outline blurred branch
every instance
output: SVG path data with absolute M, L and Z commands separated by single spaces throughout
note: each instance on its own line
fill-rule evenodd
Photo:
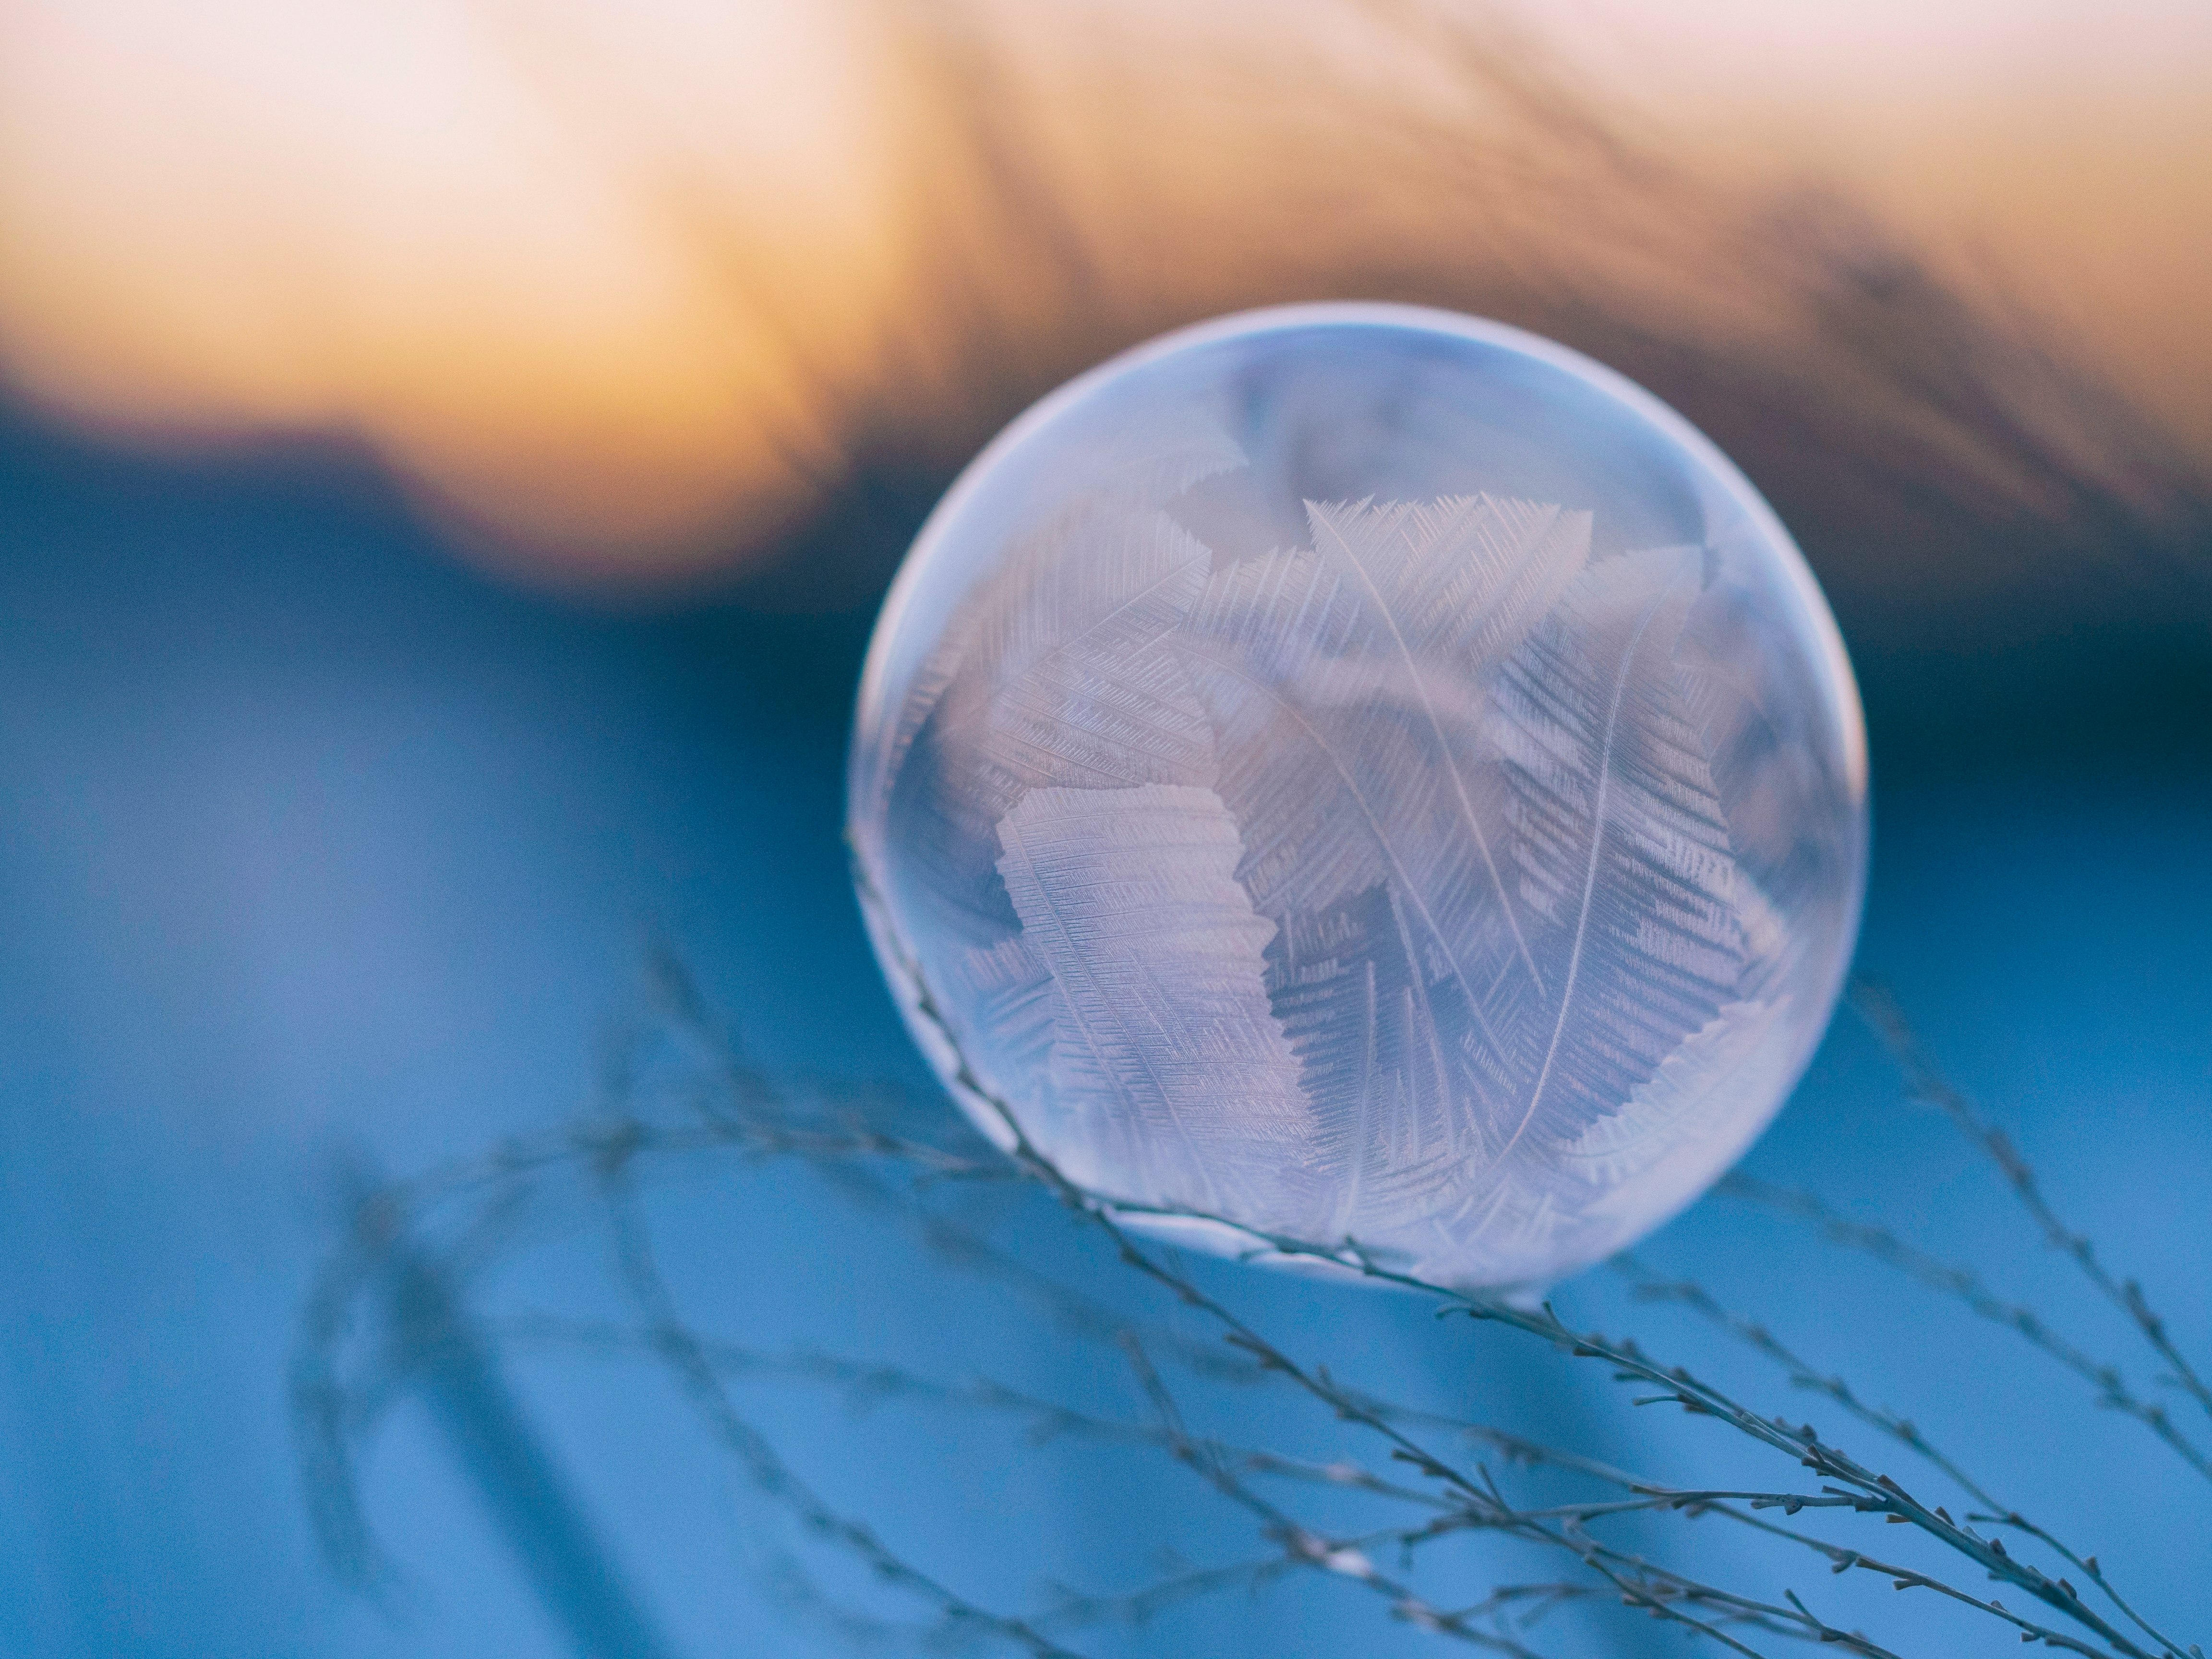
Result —
M 1837 1213 L 1814 1194 L 1782 1189 L 1737 1171 L 1723 1178 L 1715 1190 L 1808 1224 L 1829 1243 L 1867 1255 L 1964 1304 L 1978 1316 L 2012 1332 L 2098 1389 L 2098 1404 L 2141 1421 L 2202 1476 L 2212 1480 L 2212 1461 L 2179 1431 L 2165 1408 L 2133 1395 L 2117 1368 L 2096 1360 L 2056 1333 L 2045 1320 L 2027 1306 L 2001 1299 L 1971 1268 L 1943 1262 L 1904 1243 L 1886 1229 L 1856 1222 Z
M 1810 1475 L 1797 1489 L 1667 1485 L 1499 1427 L 1395 1405 L 1292 1356 L 1125 1224 L 1195 1212 L 1106 1201 L 1069 1182 L 966 1066 L 919 976 L 909 982 L 916 1006 L 952 1047 L 956 1085 L 1004 1127 L 1012 1161 L 882 1125 L 911 1103 L 898 1091 L 878 1091 L 867 1111 L 831 1082 L 797 1091 L 751 1063 L 671 955 L 653 967 L 657 1031 L 629 1034 L 611 1049 L 597 1109 L 586 1120 L 364 1194 L 352 1231 L 311 1297 L 294 1376 L 304 1469 L 331 1557 L 364 1583 L 374 1551 L 354 1493 L 349 1449 L 395 1385 L 392 1366 L 349 1382 L 339 1353 L 396 1263 L 452 1261 L 412 1242 L 434 1213 L 458 1206 L 483 1234 L 520 1183 L 559 1166 L 583 1176 L 609 1218 L 615 1275 L 636 1315 L 632 1323 L 534 1313 L 486 1322 L 464 1320 L 452 1285 L 427 1267 L 411 1271 L 405 1375 L 435 1390 L 435 1365 L 466 1370 L 478 1412 L 495 1348 L 549 1345 L 654 1358 L 719 1444 L 810 1536 L 931 1609 L 933 1623 L 910 1627 L 832 1607 L 792 1565 L 786 1589 L 856 1639 L 934 1645 L 988 1643 L 1066 1659 L 1054 1631 L 1144 1620 L 1186 1602 L 1307 1572 L 1363 1589 L 1411 1628 L 1519 1659 L 1538 1659 L 1524 1638 L 1540 1616 L 1566 1605 L 1620 1605 L 1746 1656 L 1761 1638 L 1816 1642 L 1881 1659 L 1893 1650 L 1820 1617 L 1796 1591 L 1749 1595 L 1650 1559 L 1606 1531 L 1630 1517 L 1718 1516 L 1841 1574 L 1864 1571 L 1935 1595 L 2051 1647 L 2105 1659 L 2197 1659 L 2123 1601 L 2097 1562 L 1991 1498 L 1905 1419 L 1864 1400 L 1698 1288 L 1620 1264 L 1644 1298 L 1674 1302 L 1709 1320 L 1868 1427 L 1931 1460 L 1984 1505 L 1960 1521 L 1804 1425 L 1769 1417 L 1633 1342 L 1574 1330 L 1553 1312 L 1472 1297 L 1392 1269 L 1358 1247 L 1275 1237 L 1212 1216 L 1263 1255 L 1308 1260 L 1429 1297 L 1439 1311 L 1505 1327 L 1644 1388 L 1636 1404 L 1669 1403 L 1714 1420 Z M 1147 1407 L 1141 1419 L 1099 1414 L 984 1381 L 945 1384 L 898 1366 L 804 1351 L 778 1356 L 697 1335 L 684 1320 L 657 1260 L 638 1179 L 647 1161 L 714 1154 L 797 1160 L 823 1173 L 877 1171 L 839 1189 L 869 1202 L 891 1200 L 946 1267 L 1012 1293 L 1068 1334 L 1118 1349 Z M 746 1377 L 831 1389 L 857 1409 L 886 1401 L 1010 1419 L 1036 1444 L 1067 1438 L 1164 1455 L 1250 1520 L 1267 1553 L 1213 1565 L 1179 1565 L 1136 1589 L 1098 1595 L 1060 1589 L 1033 1613 L 985 1608 L 823 1499 L 738 1411 L 730 1385 Z M 1104 1240 L 1128 1268 L 1226 1340 L 1210 1343 L 1115 1310 L 1041 1273 L 922 1201 L 1010 1169 L 1045 1189 Z M 1407 1473 L 1398 1479 L 1352 1458 L 1305 1459 L 1194 1428 L 1154 1354 L 1194 1378 L 1241 1388 L 1268 1382 L 1305 1396 Z M 1581 1582 L 1504 1584 L 1457 1607 L 1416 1583 L 1433 1545 L 1488 1534 L 1568 1557 Z M 1960 1563 L 2057 1615 L 2042 1623 L 1930 1571 L 1778 1522 L 1775 1512 L 1850 1526 L 1903 1524 Z M 1599 1483 L 1605 1494 L 1522 1502 L 1509 1497 L 1485 1465 L 1446 1456 L 1430 1431 L 1523 1469 Z M 1297 1493 L 1380 1504 L 1413 1520 L 1350 1527 L 1301 1515 Z M 2117 1609 L 2117 1622 L 2087 1604 L 2070 1581 L 2008 1553 L 1999 1532 L 2049 1549 Z M 1911 1272 L 1928 1265 L 1901 1245 L 1883 1257 Z M 672 1076 L 652 1061 L 656 1044 L 684 1062 Z M 1404 1569 L 1384 1571 L 1376 1554 L 1395 1551 Z
M 331 1364 L 331 1351 L 345 1322 L 345 1304 L 357 1296 L 371 1298 L 386 1327 L 385 1371 L 419 1397 L 548 1610 L 565 1629 L 581 1659 L 660 1659 L 672 1652 L 632 1595 L 550 1453 L 504 1380 L 494 1347 L 468 1314 L 452 1267 L 421 1249 L 386 1194 L 362 1189 L 356 1173 L 347 1183 L 355 1189 L 353 1236 L 341 1269 L 318 1288 L 293 1369 L 293 1398 L 313 1516 L 327 1557 L 357 1582 L 390 1584 L 394 1571 L 373 1544 L 360 1504 L 350 1460 L 351 1423 Z
M 1256 1250 L 1332 1264 L 1364 1277 L 1421 1292 L 1442 1304 L 1439 1313 L 1457 1313 L 1537 1336 L 1572 1356 L 1603 1360 L 1619 1381 L 1651 1384 L 1662 1391 L 1636 1403 L 1670 1401 L 1695 1413 L 1715 1418 L 1754 1442 L 1789 1455 L 1863 1502 L 1854 1507 L 1916 1527 L 2002 1583 L 2023 1590 L 2129 1659 L 2150 1659 L 2152 1656 L 2085 1604 L 2069 1583 L 2008 1555 L 1998 1540 L 1984 1538 L 1813 1433 L 1758 1414 L 1686 1370 L 1647 1358 L 1633 1342 L 1572 1331 L 1547 1304 L 1538 1311 L 1478 1298 L 1384 1266 L 1348 1240 L 1334 1247 L 1273 1235 L 1231 1219 L 1169 1206 L 1139 1206 L 1102 1200 L 1070 1182 L 1033 1144 L 1011 1108 L 994 1093 L 970 1066 L 917 963 L 905 955 L 895 929 L 883 927 L 918 1016 L 933 1026 L 956 1062 L 953 1084 L 995 1115 L 1018 1163 L 1070 1208 L 1087 1217 L 1113 1240 L 1123 1261 L 1219 1324 L 1230 1342 L 1294 1382 L 1342 1417 L 1370 1426 L 1425 1474 L 1476 1497 L 1466 1478 L 1423 1450 L 1384 1419 L 1365 1413 L 1322 1372 L 1306 1372 L 1222 1304 L 1135 1244 L 1120 1218 L 1150 1215 L 1203 1219 L 1250 1239 Z M 2089 1655 L 2100 1651 L 2069 1636 L 2013 1615 L 1997 1604 L 1898 1569 L 1862 1559 L 1855 1562 L 1905 1582 L 1925 1584 L 2017 1626 L 2028 1637 Z M 855 873 L 865 902 L 881 907 L 862 869 Z M 1826 1629 L 1792 1598 L 1791 1606 L 1808 1624 Z M 2179 1656 L 2181 1650 L 2155 1636 L 2160 1652 Z
M 1850 988 L 1850 1003 L 1891 1054 L 1914 1097 L 1944 1112 L 1960 1129 L 1994 1164 L 2051 1246 L 2071 1261 L 2101 1297 L 2122 1312 L 2154 1352 L 2172 1370 L 2172 1381 L 2212 1415 L 2212 1390 L 2172 1341 L 2163 1320 L 2152 1310 L 2137 1280 L 2116 1281 L 2099 1259 L 2090 1239 L 2067 1226 L 2046 1199 L 2033 1172 L 2000 1127 L 1983 1118 L 1936 1067 L 1893 994 L 1879 983 L 1862 978 Z

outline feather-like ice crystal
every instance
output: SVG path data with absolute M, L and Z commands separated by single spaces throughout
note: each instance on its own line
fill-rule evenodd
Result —
M 1679 416 L 1586 359 L 1501 326 L 1400 307 L 1328 307 L 1256 313 L 1176 335 L 1087 375 L 1026 416 L 970 468 L 918 539 L 878 627 L 863 690 L 850 778 L 852 827 L 878 949 L 912 1025 L 963 1105 L 1004 1144 L 1004 1114 L 1072 1180 L 1126 1206 L 1231 1222 L 1165 1221 L 1201 1241 L 1250 1249 L 1255 1233 L 1342 1248 L 1465 1286 L 1537 1286 L 1630 1243 L 1702 1193 L 1779 1108 L 1828 1020 L 1856 930 L 1864 859 L 1865 757 L 1855 690 L 1829 612 L 1794 545 L 1746 481 Z

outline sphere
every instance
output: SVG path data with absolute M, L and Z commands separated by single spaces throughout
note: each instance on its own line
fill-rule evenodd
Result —
M 1789 534 L 1734 465 L 1680 417 L 1620 376 L 1559 345 L 1493 323 L 1409 307 L 1334 305 L 1260 311 L 1171 334 L 1079 378 L 1023 416 L 969 468 L 920 533 L 881 615 L 864 673 L 848 787 L 857 875 L 880 960 L 918 1040 L 971 1117 L 1004 1146 L 1023 1141 L 1132 1221 L 1232 1251 L 1316 1245 L 1457 1287 L 1527 1291 L 1626 1246 L 1695 1199 L 1757 1136 L 1792 1088 L 1832 1012 L 1858 925 L 1867 845 L 1865 741 L 1855 684 L 1832 615 Z

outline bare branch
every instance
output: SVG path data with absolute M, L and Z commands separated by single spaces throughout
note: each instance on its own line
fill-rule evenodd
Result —
M 2163 1321 L 2150 1306 L 2136 1280 L 2116 1281 L 2097 1256 L 2091 1240 L 2067 1226 L 2046 1199 L 2033 1171 L 2002 1129 L 1981 1117 L 1966 1098 L 1942 1078 L 1888 989 L 1871 981 L 1859 980 L 1850 988 L 1850 1003 L 1888 1049 L 1914 1097 L 1943 1111 L 1997 1167 L 2050 1245 L 2070 1259 L 2098 1292 L 2125 1316 L 2172 1371 L 2173 1382 L 2209 1414 L 2212 1414 L 2212 1389 L 2173 1344 Z

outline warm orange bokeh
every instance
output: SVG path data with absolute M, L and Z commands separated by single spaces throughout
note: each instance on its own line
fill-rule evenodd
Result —
M 849 337 L 882 301 L 896 222 L 879 55 L 829 6 L 480 8 L 436 0 L 226 0 L 181 9 L 120 0 L 20 1 L 7 15 L 0 72 L 0 325 L 15 375 L 61 405 L 104 421 L 170 428 L 331 428 L 356 433 L 443 502 L 547 556 L 596 565 L 719 552 L 735 514 L 773 520 L 808 498 L 839 441 L 832 397 L 852 387 Z
M 1577 107 L 1599 110 L 1671 168 L 1747 197 L 1821 177 L 1858 194 L 1966 290 L 2033 309 L 2203 458 L 2212 454 L 2212 326 L 2202 302 L 2212 266 L 2212 22 L 2155 0 L 2092 9 L 2086 1 L 1786 9 L 1741 1 L 1593 0 L 1565 22 L 1530 5 L 1520 27 L 1439 31 L 1419 4 L 1224 3 L 702 0 L 465 4 L 459 0 L 9 1 L 0 21 L 0 347 L 17 382 L 86 419 L 177 434 L 320 429 L 358 434 L 496 562 L 555 581 L 669 581 L 733 564 L 766 545 L 867 449 L 952 461 L 1022 398 L 1105 349 L 1192 314 L 1302 295 L 1390 290 L 1569 329 L 1575 306 L 1679 319 L 1686 338 L 1756 343 L 1790 320 L 1714 282 L 1719 220 L 1646 213 L 1587 131 L 1525 106 L 1524 70 L 1556 61 Z

